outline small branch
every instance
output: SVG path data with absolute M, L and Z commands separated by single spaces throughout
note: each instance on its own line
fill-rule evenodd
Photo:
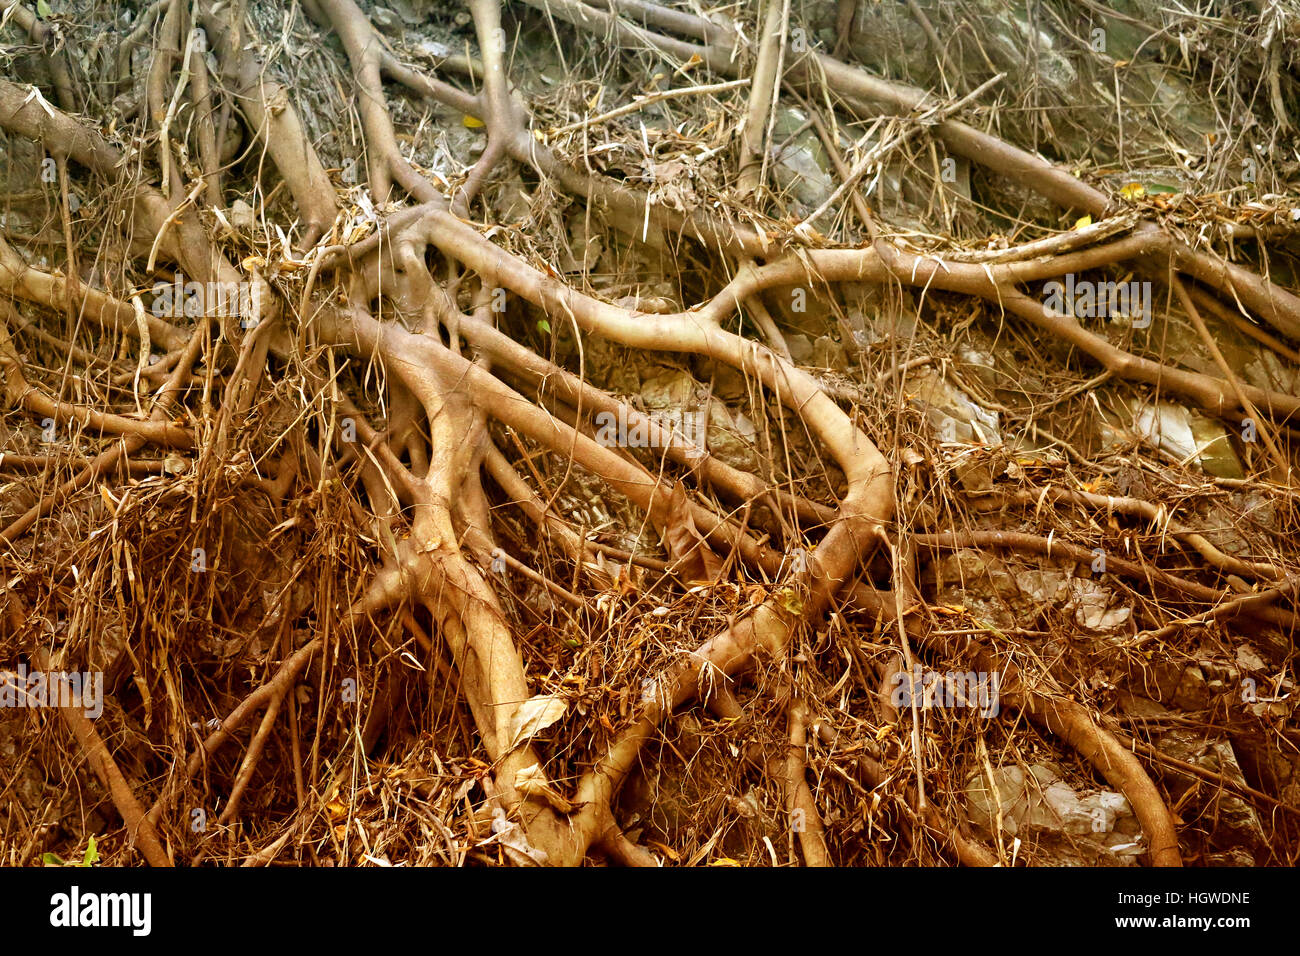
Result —
M 1274 442 L 1270 428 L 1243 390 L 1240 382 L 1227 362 L 1181 280 L 1171 269 L 1169 281 L 1202 340 L 1243 408 L 1256 424 L 1257 429 L 1278 468 L 1278 479 L 1289 487 L 1292 479 L 1292 468 L 1289 461 Z
M 807 744 L 806 718 L 808 709 L 803 701 L 796 700 L 791 702 L 787 710 L 790 742 L 787 755 L 781 768 L 776 760 L 779 775 L 783 777 L 786 800 L 787 820 L 798 825 L 796 831 L 807 867 L 829 867 L 833 865 L 826 846 L 823 823 L 805 776 L 805 752 Z
M 641 110 L 655 103 L 691 96 L 716 94 L 751 85 L 752 81 L 746 78 L 716 83 L 662 90 L 634 97 L 632 102 L 598 115 L 585 118 L 578 122 L 546 130 L 545 135 L 549 138 L 558 137 L 576 131 L 580 131 Z
M 135 844 L 151 867 L 169 867 L 173 865 L 160 840 L 154 825 L 146 816 L 139 800 L 79 702 L 74 699 L 70 707 L 59 707 L 59 715 L 73 735 L 96 775 L 107 789 L 127 828 L 129 840 Z M 39 649 L 33 658 L 39 669 L 48 673 L 51 669 L 51 657 L 44 649 Z

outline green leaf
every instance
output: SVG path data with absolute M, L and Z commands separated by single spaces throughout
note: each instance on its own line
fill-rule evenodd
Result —
M 36 7 L 38 16 L 42 18 L 48 18 L 53 14 L 46 0 L 37 0 Z
M 97 863 L 100 859 L 96 846 L 96 842 L 93 836 L 91 836 L 81 864 L 82 867 L 90 867 Z
M 537 329 L 544 334 L 551 334 L 551 328 L 548 321 L 543 319 L 537 321 Z
M 45 866 L 65 866 L 66 864 L 64 860 L 56 854 L 51 852 L 47 852 L 43 854 L 42 859 Z

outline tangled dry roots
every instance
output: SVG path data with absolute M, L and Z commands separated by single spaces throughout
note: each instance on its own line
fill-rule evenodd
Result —
M 54 212 L 35 232 L 0 230 L 0 354 L 6 398 L 0 665 L 104 674 L 105 712 L 93 721 L 78 707 L 18 712 L 3 777 L 7 863 L 74 851 L 92 834 L 111 862 L 301 862 L 782 863 L 1014 862 L 1000 834 L 973 830 L 960 798 L 968 777 L 991 771 L 989 752 L 1052 751 L 1128 798 L 1151 865 L 1176 866 L 1202 846 L 1175 826 L 1167 767 L 1065 652 L 1058 657 L 934 598 L 925 569 L 951 551 L 1090 566 L 1098 534 L 1144 625 L 1110 650 L 1135 681 L 1187 633 L 1265 632 L 1278 680 L 1290 680 L 1295 613 L 1292 419 L 1300 398 L 1244 382 L 1222 363 L 1189 369 L 1044 305 L 1036 289 L 1066 274 L 1139 275 L 1159 285 L 1197 327 L 1234 321 L 1291 362 L 1300 332 L 1300 298 L 1269 278 L 1264 249 L 1289 262 L 1282 225 L 1197 234 L 1193 212 L 1125 199 L 988 131 L 953 118 L 987 101 L 993 80 L 945 101 L 797 43 L 788 3 L 770 2 L 733 23 L 639 0 L 525 0 L 468 0 L 476 56 L 445 56 L 436 79 L 376 31 L 382 18 L 351 0 L 306 0 L 303 8 L 165 0 L 141 11 L 97 78 L 76 46 L 96 14 L 50 26 L 15 2 L 4 15 L 32 44 L 0 91 L 6 149 Z M 872 351 L 852 335 L 845 309 L 876 295 L 894 326 L 986 321 L 1056 374 L 1060 394 L 1084 407 L 1103 378 L 1259 427 L 1254 486 L 1280 514 L 1247 557 L 1225 552 L 1153 494 L 1112 494 L 1115 465 L 1062 441 L 1010 457 L 980 439 L 939 449 L 908 400 L 907 373 L 924 365 L 903 335 Z M 892 156 L 940 149 L 1056 204 L 1074 229 L 1024 223 L 1031 242 L 981 250 L 899 229 L 866 203 L 863 183 Z M 594 117 L 593 79 L 571 75 L 566 94 L 524 96 L 510 62 L 530 29 L 585 63 L 664 63 L 687 90 L 639 102 L 713 103 L 697 142 L 669 124 L 637 177 L 605 157 L 649 145 L 644 124 Z M 843 183 L 814 214 L 777 219 L 772 116 L 779 100 L 801 103 Z M 998 676 L 999 714 L 898 709 L 882 689 L 918 664 Z M 663 363 L 707 388 L 699 442 L 619 392 L 619 369 Z M 812 300 L 859 367 L 836 380 L 794 360 L 788 303 Z M 479 142 L 476 159 L 447 176 L 432 170 L 426 135 L 449 117 Z M 1250 787 L 1282 858 L 1295 861 L 1295 796 Z M 1232 488 L 1162 461 L 1144 472 L 1188 501 Z M 748 421 L 757 455 L 726 457 L 708 439 L 715 404 L 726 422 Z M 892 133 L 848 166 L 836 129 L 868 121 Z M 1214 718 L 1295 745 L 1293 728 L 1237 709 Z M 59 781 L 65 795 L 35 812 L 26 793 L 34 776 Z M 635 451 L 606 440 L 608 421 L 642 437 Z M 972 485 L 968 466 L 997 460 L 996 484 Z M 913 163 L 908 174 L 943 191 L 941 170 Z M 1235 239 L 1260 255 L 1229 262 L 1222 242 Z M 236 308 L 214 308 L 212 290 L 235 290 Z

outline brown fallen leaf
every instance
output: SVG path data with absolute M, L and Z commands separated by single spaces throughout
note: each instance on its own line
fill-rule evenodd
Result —
M 634 567 L 630 572 L 626 566 L 619 566 L 617 582 L 620 597 L 636 596 L 640 591 L 639 580 L 641 576 L 639 570 Z
M 673 489 L 665 530 L 665 542 L 670 555 L 674 559 L 676 570 L 688 581 L 694 583 L 716 583 L 724 567 L 724 561 L 709 548 L 704 538 L 694 525 L 687 502 L 685 487 L 682 482 L 678 482 Z
M 536 735 L 562 718 L 566 711 L 567 705 L 564 699 L 553 695 L 537 695 L 520 703 L 511 719 L 511 741 L 508 750 L 512 751 L 527 743 Z
M 516 773 L 515 784 L 517 790 L 527 795 L 547 801 L 558 813 L 566 815 L 575 811 L 576 807 L 554 788 L 549 782 L 538 764 L 534 764 Z

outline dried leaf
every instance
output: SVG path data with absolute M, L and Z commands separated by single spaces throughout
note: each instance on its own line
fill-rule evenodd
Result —
M 101 483 L 99 487 L 100 493 L 104 503 L 110 512 L 115 512 L 120 503 L 118 500 L 113 497 L 107 486 Z
M 723 570 L 723 560 L 710 550 L 704 538 L 695 527 L 688 507 L 684 485 L 678 481 L 673 491 L 665 529 L 665 543 L 678 571 L 688 582 L 715 583 Z
M 497 833 L 495 839 L 500 844 L 507 850 L 512 861 L 517 865 L 525 866 L 530 864 L 541 866 L 546 864 L 548 855 L 543 849 L 536 848 L 529 844 L 522 830 L 517 824 L 510 822 L 507 826 Z
M 680 857 L 673 849 L 662 843 L 655 841 L 647 840 L 645 844 L 659 851 L 674 862 L 680 862 Z
M 621 597 L 633 597 L 639 594 L 639 584 L 640 572 L 634 567 L 630 570 L 625 566 L 620 566 L 617 581 L 618 590 Z
M 776 597 L 777 603 L 789 613 L 796 616 L 802 616 L 804 609 L 804 604 L 798 592 L 791 588 L 784 588 L 777 592 Z
M 512 751 L 528 742 L 531 738 L 563 717 L 568 706 L 564 700 L 553 695 L 537 695 L 525 701 L 516 709 L 511 721 L 511 743 L 507 750 Z
M 562 814 L 570 814 L 576 809 L 574 804 L 561 795 L 549 782 L 538 764 L 534 764 L 519 771 L 515 778 L 516 789 L 526 795 L 546 800 L 554 810 Z

